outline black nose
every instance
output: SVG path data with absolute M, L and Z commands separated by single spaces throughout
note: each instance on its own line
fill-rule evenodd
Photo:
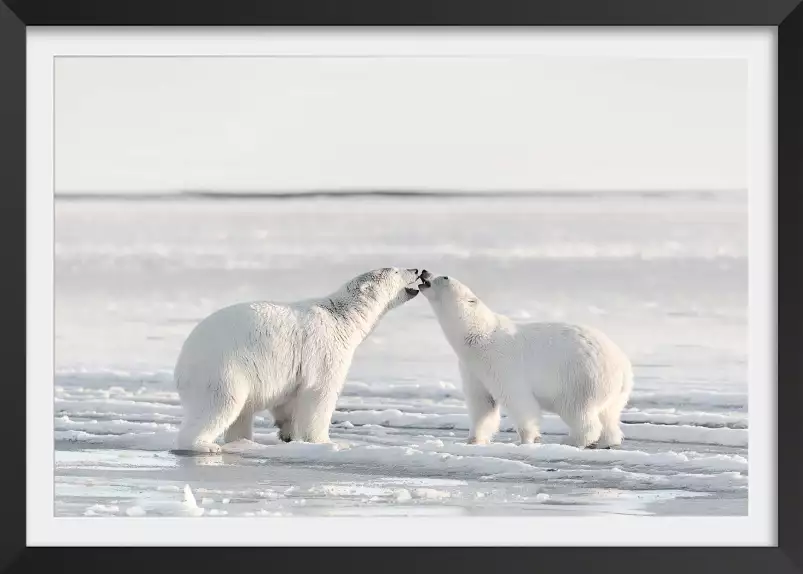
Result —
M 420 276 L 419 276 L 422 280 L 426 280 L 433 275 L 425 269 L 423 271 L 422 269 Z
M 416 268 L 412 268 L 414 269 L 409 269 L 407 270 L 417 275 L 418 275 L 418 269 Z

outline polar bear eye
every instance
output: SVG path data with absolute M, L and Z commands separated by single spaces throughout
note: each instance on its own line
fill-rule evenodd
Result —
M 477 299 L 468 299 L 468 302 L 471 304 L 475 304 L 477 303 Z

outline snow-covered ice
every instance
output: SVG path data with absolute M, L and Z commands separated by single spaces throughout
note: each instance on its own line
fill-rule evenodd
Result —
M 739 193 L 695 196 L 524 197 L 499 199 L 373 198 L 241 200 L 56 201 L 55 513 L 60 516 L 108 517 L 193 516 L 205 517 L 313 515 L 618 514 L 746 515 L 748 482 L 747 337 L 747 198 Z M 454 358 L 425 299 L 418 298 L 389 314 L 360 348 L 333 419 L 330 445 L 284 444 L 277 440 L 269 413 L 257 416 L 254 440 L 226 445 L 222 454 L 187 458 L 170 453 L 182 414 L 171 373 L 181 343 L 196 322 L 215 309 L 234 302 L 259 299 L 293 300 L 325 293 L 365 269 L 391 265 L 421 267 L 456 276 L 476 290 L 491 307 L 518 320 L 561 320 L 590 323 L 603 329 L 632 357 L 636 387 L 622 419 L 626 442 L 617 450 L 581 450 L 558 444 L 567 429 L 557 416 L 545 416 L 543 444 L 519 446 L 507 417 L 494 445 L 465 445 L 468 422 Z

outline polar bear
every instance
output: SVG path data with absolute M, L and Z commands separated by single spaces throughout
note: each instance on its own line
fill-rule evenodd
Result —
M 629 359 L 606 335 L 592 328 L 562 323 L 537 323 L 517 324 L 490 309 L 467 287 L 454 278 L 433 275 L 425 270 L 421 272 L 419 290 L 431 305 L 448 342 L 456 352 L 470 421 L 469 444 L 487 443 L 499 427 L 499 406 L 503 406 L 512 418 L 522 444 L 540 441 L 541 409 L 558 414 L 571 430 L 565 443 L 581 448 L 592 447 L 608 448 L 621 444 L 620 415 L 629 398 L 632 387 L 632 369 Z
M 185 415 L 176 441 L 179 452 L 212 453 L 222 450 L 214 441 L 225 430 L 225 442 L 252 438 L 253 414 L 266 409 L 271 411 L 283 441 L 329 442 L 328 431 L 332 414 L 356 349 L 375 327 L 385 313 L 417 296 L 417 269 L 382 268 L 359 275 L 328 296 L 293 303 L 257 302 L 236 304 L 219 310 L 202 320 L 192 331 L 182 346 L 173 375 Z

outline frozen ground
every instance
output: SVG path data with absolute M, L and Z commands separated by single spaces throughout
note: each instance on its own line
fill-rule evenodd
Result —
M 388 198 L 253 200 L 56 201 L 55 513 L 62 516 L 203 515 L 606 514 L 744 515 L 747 511 L 747 218 L 744 194 L 697 197 L 615 197 L 486 199 Z M 181 457 L 169 453 L 181 414 L 170 373 L 181 343 L 195 323 L 211 311 L 237 301 L 261 299 L 291 300 L 327 293 L 362 270 L 389 265 L 422 267 L 455 276 L 471 286 L 492 308 L 522 320 L 563 320 L 593 324 L 607 331 L 633 358 L 636 388 L 622 421 L 626 440 L 621 450 L 580 450 L 557 444 L 566 430 L 558 418 L 546 417 L 542 445 L 516 446 L 506 418 L 497 445 L 464 445 L 467 421 L 454 359 L 423 297 L 390 313 L 358 352 L 332 424 L 333 445 L 277 444 L 269 414 L 257 420 L 256 443 L 229 444 L 221 456 Z

